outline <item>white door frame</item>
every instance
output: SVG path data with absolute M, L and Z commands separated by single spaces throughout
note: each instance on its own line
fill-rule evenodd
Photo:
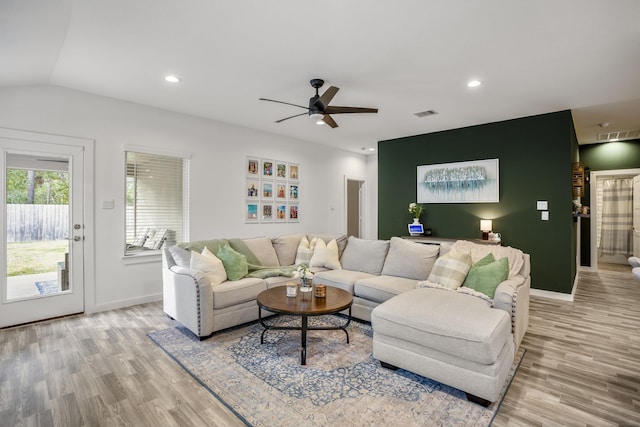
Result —
M 590 172 L 590 253 L 591 263 L 590 270 L 598 270 L 597 231 L 598 210 L 597 201 L 597 178 L 604 176 L 623 176 L 636 175 L 640 174 L 640 168 L 636 168 L 634 169 L 624 169 L 612 170 L 594 171 Z
M 348 214 L 348 181 L 356 181 L 361 182 L 359 196 L 359 232 L 360 238 L 365 238 L 366 222 L 366 211 L 365 207 L 366 189 L 366 178 L 358 176 L 345 175 L 344 180 L 344 233 L 347 234 Z
M 80 283 L 83 287 L 83 303 L 85 312 L 95 311 L 95 277 L 94 252 L 94 140 L 83 138 L 13 129 L 0 127 L 0 138 L 11 140 L 26 141 L 35 143 L 63 145 L 82 148 L 83 152 L 83 167 L 82 171 L 83 179 L 82 191 L 83 197 L 83 215 L 84 229 L 82 233 L 84 237 L 83 254 L 84 261 L 83 276 Z

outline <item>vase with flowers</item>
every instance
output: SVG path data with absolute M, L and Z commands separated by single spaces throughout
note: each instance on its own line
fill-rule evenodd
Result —
M 305 263 L 298 265 L 294 274 L 294 278 L 298 278 L 300 281 L 300 290 L 303 294 L 302 293 L 303 297 L 308 293 L 312 292 L 312 284 L 313 274 L 310 270 L 309 265 Z
M 411 215 L 412 215 L 414 224 L 419 224 L 420 222 L 420 218 L 422 214 L 423 210 L 423 208 L 422 204 L 418 204 L 414 202 L 413 202 L 409 204 L 408 210 Z

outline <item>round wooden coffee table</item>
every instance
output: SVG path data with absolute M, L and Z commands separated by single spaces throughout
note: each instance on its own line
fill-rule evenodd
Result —
M 351 308 L 353 301 L 352 295 L 348 292 L 341 289 L 329 286 L 326 287 L 326 298 L 316 298 L 312 292 L 304 296 L 299 290 L 296 297 L 286 297 L 286 286 L 278 286 L 261 292 L 256 299 L 259 307 L 259 320 L 264 329 L 261 338 L 261 344 L 264 344 L 264 335 L 269 330 L 301 330 L 301 364 L 306 365 L 307 330 L 343 330 L 347 337 L 347 343 L 349 343 L 349 335 L 346 329 L 351 320 Z M 346 323 L 340 326 L 308 326 L 308 317 L 330 314 L 335 314 L 346 309 L 350 310 Z M 266 324 L 262 317 L 262 309 L 275 313 L 301 317 L 301 326 L 276 326 Z

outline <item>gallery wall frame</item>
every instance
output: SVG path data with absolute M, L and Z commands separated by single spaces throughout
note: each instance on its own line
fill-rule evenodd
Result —
M 247 156 L 245 166 L 246 183 L 245 188 L 245 200 L 246 198 L 244 217 L 246 223 L 300 222 L 299 212 L 300 198 L 300 167 L 299 163 L 262 158 L 254 156 Z
M 417 203 L 488 203 L 499 202 L 499 159 L 490 159 L 417 166 Z

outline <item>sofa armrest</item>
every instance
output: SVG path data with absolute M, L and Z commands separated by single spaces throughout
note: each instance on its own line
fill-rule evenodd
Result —
M 212 288 L 208 278 L 201 273 L 182 267 L 174 266 L 170 268 L 163 268 L 163 309 L 165 313 L 186 327 L 199 337 L 209 336 L 213 331 L 213 301 Z
M 494 296 L 493 307 L 507 311 L 511 317 L 512 329 L 516 350 L 517 350 L 523 338 L 528 326 L 529 310 L 530 276 L 525 277 L 517 275 L 502 282 L 497 288 Z

